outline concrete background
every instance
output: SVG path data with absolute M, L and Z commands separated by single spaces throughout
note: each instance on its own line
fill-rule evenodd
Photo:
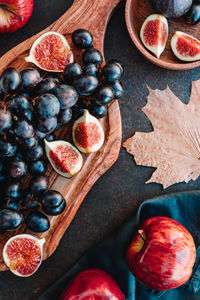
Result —
M 113 229 L 133 213 L 141 202 L 145 200 L 161 194 L 181 191 L 199 189 L 200 179 L 193 182 L 177 184 L 165 190 L 158 184 L 151 184 L 145 185 L 145 181 L 149 179 L 154 169 L 135 165 L 132 156 L 126 153 L 125 149 L 121 149 L 118 161 L 104 176 L 100 178 L 88 194 L 69 228 L 63 237 L 57 250 L 49 259 L 45 261 L 36 273 L 31 278 L 18 278 L 10 272 L 0 272 L 0 300 L 30 300 L 35 299 L 58 278 L 90 247 L 102 239 Z M 191 81 L 200 78 L 200 68 L 187 71 L 173 71 L 162 69 L 150 63 L 140 54 L 132 43 L 126 28 L 124 16 L 125 1 L 121 1 L 109 23 L 105 40 L 105 59 L 117 58 L 122 62 L 125 68 L 125 73 L 122 80 L 124 85 L 125 93 L 120 103 L 123 126 L 123 141 L 137 131 L 151 131 L 152 127 L 149 121 L 141 110 L 146 103 L 147 87 L 163 89 L 168 85 L 177 96 L 185 103 L 189 101 Z M 28 24 L 17 32 L 7 35 L 0 35 L 0 56 L 22 41 L 43 29 L 60 17 L 74 1 L 68 0 L 35 0 L 34 12 Z

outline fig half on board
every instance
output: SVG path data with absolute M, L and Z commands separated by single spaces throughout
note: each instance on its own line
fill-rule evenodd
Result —
M 200 60 L 200 41 L 192 36 L 183 32 L 179 31 L 176 31 L 171 40 L 171 47 L 174 54 L 177 58 L 183 61 L 188 61 L 188 62 Z
M 73 133 L 73 139 L 74 143 L 79 150 L 84 153 L 89 153 L 98 151 L 102 146 L 104 142 L 105 137 L 103 129 L 99 120 L 90 114 L 88 110 L 84 110 L 84 114 L 74 123 L 73 130 L 72 135 Z
M 145 47 L 153 53 L 154 53 L 157 58 L 159 58 L 165 48 L 168 36 L 168 24 L 167 20 L 164 16 L 157 14 L 153 14 L 148 17 L 145 20 L 141 28 L 140 33 L 140 37 Z

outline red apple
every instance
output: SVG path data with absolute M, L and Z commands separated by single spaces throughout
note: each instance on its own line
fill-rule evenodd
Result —
M 6 33 L 16 31 L 27 23 L 33 11 L 33 0 L 0 0 L 0 33 Z
M 196 251 L 194 241 L 191 235 L 186 228 L 176 221 L 170 218 L 157 216 L 158 217 L 153 217 L 145 221 L 135 235 L 128 249 L 126 259 L 127 257 L 127 263 L 134 276 L 141 282 L 148 287 L 158 290 L 168 290 L 183 285 L 188 280 L 191 275 L 193 266 L 196 258 Z
M 78 300 L 125 300 L 125 298 L 117 284 L 114 280 L 109 274 L 104 271 L 100 269 L 89 269 L 84 271 L 83 271 L 77 275 L 67 287 L 64 291 L 60 299 L 61 300 L 73 300 L 71 299 Z

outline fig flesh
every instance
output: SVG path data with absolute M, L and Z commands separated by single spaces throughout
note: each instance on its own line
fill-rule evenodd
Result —
M 45 144 L 45 148 L 46 154 L 52 166 L 57 173 L 64 177 L 70 178 L 78 172 L 79 172 L 82 167 L 83 163 L 83 159 L 81 154 L 74 146 L 67 142 L 62 140 L 50 142 L 48 142 L 44 140 Z
M 192 0 L 151 0 L 152 3 L 156 11 L 157 12 L 162 14 L 168 18 L 177 18 L 182 16 L 185 15 L 190 8 L 192 4 Z
M 200 60 L 200 41 L 192 36 L 183 32 L 177 31 L 176 31 L 171 40 L 171 47 L 174 54 L 177 58 L 183 61 L 188 61 L 188 62 Z
M 63 72 L 65 68 L 68 64 L 72 63 L 74 59 L 72 51 L 71 51 L 69 43 L 63 35 L 57 32 L 50 31 L 41 35 L 33 44 L 30 50 L 29 56 L 25 58 L 25 61 L 34 63 L 35 65 L 43 70 L 51 72 Z
M 3 249 L 3 258 L 6 265 L 7 265 L 11 272 L 18 276 L 23 277 L 28 277 L 35 273 L 39 267 L 42 261 L 43 255 L 43 246 L 45 242 L 45 239 L 38 239 L 33 236 L 29 234 L 19 234 L 21 235 L 16 235 L 10 238 L 5 245 Z
M 84 110 L 84 114 L 74 123 L 73 130 L 72 129 L 73 140 L 76 146 L 81 152 L 85 153 L 89 153 L 98 151 L 102 146 L 104 142 L 104 132 L 102 127 L 101 124 L 98 119 L 91 115 L 88 110 Z
M 145 47 L 153 53 L 154 53 L 157 58 L 159 58 L 162 52 L 164 51 L 166 44 L 168 36 L 168 24 L 167 19 L 163 16 L 158 14 L 154 14 L 147 17 L 142 26 L 140 32 L 140 37 Z

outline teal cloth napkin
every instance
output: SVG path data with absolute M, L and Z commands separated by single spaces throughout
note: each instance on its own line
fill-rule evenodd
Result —
M 200 191 L 192 191 L 161 196 L 144 202 L 140 206 L 136 214 L 129 219 L 102 242 L 88 251 L 71 269 L 58 280 L 46 291 L 39 297 L 39 300 L 53 300 L 58 299 L 66 285 L 73 277 L 81 271 L 88 268 L 100 268 L 108 272 L 117 282 L 124 294 L 127 300 L 153 300 L 157 299 L 162 300 L 200 300 L 200 214 Z M 125 261 L 125 254 L 131 240 L 135 232 L 144 221 L 153 216 L 164 216 L 172 218 L 179 222 L 189 230 L 194 239 L 197 250 L 197 257 L 192 276 L 186 284 L 178 288 L 162 292 L 149 289 L 135 279 L 135 278 L 130 272 Z

